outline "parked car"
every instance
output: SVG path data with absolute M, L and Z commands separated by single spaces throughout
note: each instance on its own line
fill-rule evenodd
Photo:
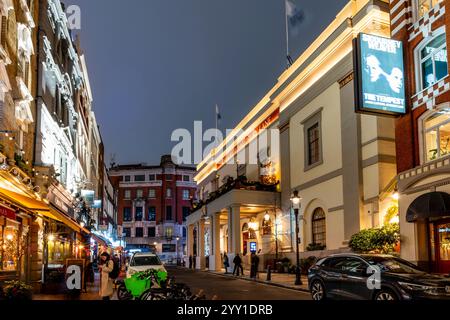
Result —
M 127 278 L 131 277 L 134 273 L 141 272 L 151 269 L 166 271 L 163 264 L 157 255 L 152 253 L 135 253 L 132 257 L 129 264 L 127 271 Z
M 339 254 L 320 259 L 310 268 L 308 275 L 308 284 L 313 300 L 323 300 L 328 298 L 341 299 L 376 300 L 406 300 L 429 299 L 450 299 L 450 278 L 426 273 L 410 262 L 390 255 L 375 255 Z

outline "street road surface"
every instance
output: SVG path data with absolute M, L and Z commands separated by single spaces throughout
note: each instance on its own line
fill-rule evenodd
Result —
M 244 280 L 237 278 L 226 277 L 210 274 L 206 272 L 201 272 L 180 268 L 168 267 L 168 272 L 170 277 L 175 276 L 176 282 L 188 285 L 191 289 L 191 293 L 196 293 L 202 289 L 208 300 L 216 296 L 218 300 L 311 300 L 310 294 L 295 290 L 282 288 L 255 282 Z

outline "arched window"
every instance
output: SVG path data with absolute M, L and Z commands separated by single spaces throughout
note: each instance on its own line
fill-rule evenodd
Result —
M 418 62 L 417 70 L 420 76 L 418 79 L 418 91 L 421 91 L 437 83 L 448 75 L 447 49 L 446 44 L 446 36 L 445 32 L 439 31 L 434 32 L 438 34 L 417 48 Z
M 318 245 L 318 244 L 326 246 L 326 218 L 324 210 L 322 208 L 318 208 L 314 210 L 312 218 L 312 236 L 313 244 Z
M 424 122 L 424 131 L 425 153 L 425 157 L 426 161 L 432 161 L 450 154 L 450 108 L 447 107 L 439 109 L 426 118 Z

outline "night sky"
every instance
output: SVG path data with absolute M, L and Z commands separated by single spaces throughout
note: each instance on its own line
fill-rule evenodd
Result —
M 215 128 L 215 103 L 220 106 L 222 118 L 220 129 L 233 128 L 276 82 L 278 77 L 286 67 L 285 12 L 284 0 L 69 0 L 65 0 L 66 5 L 77 4 L 81 9 L 81 44 L 85 51 L 94 101 L 94 108 L 105 145 L 105 160 L 109 166 L 110 155 L 114 153 L 117 163 L 139 163 L 158 164 L 161 154 L 170 153 L 174 144 L 170 140 L 172 130 L 184 127 L 192 131 L 194 120 L 201 120 L 206 128 Z M 334 18 L 349 0 L 294 0 L 295 5 L 304 11 L 304 20 L 290 36 L 292 58 L 297 58 Z

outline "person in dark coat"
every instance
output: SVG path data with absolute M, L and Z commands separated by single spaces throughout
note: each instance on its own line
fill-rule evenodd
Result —
M 225 270 L 225 274 L 228 274 L 229 263 L 229 259 L 227 254 L 228 253 L 224 252 L 223 257 L 223 263 Z
M 251 278 L 256 280 L 258 271 L 259 263 L 259 258 L 254 251 L 251 255 L 251 272 L 250 276 Z
M 189 269 L 192 269 L 193 265 L 193 258 L 191 254 L 189 257 Z
M 233 260 L 234 266 L 233 275 L 239 276 L 239 270 L 241 271 L 241 275 L 244 275 L 243 270 L 242 264 L 242 260 L 238 252 Z

